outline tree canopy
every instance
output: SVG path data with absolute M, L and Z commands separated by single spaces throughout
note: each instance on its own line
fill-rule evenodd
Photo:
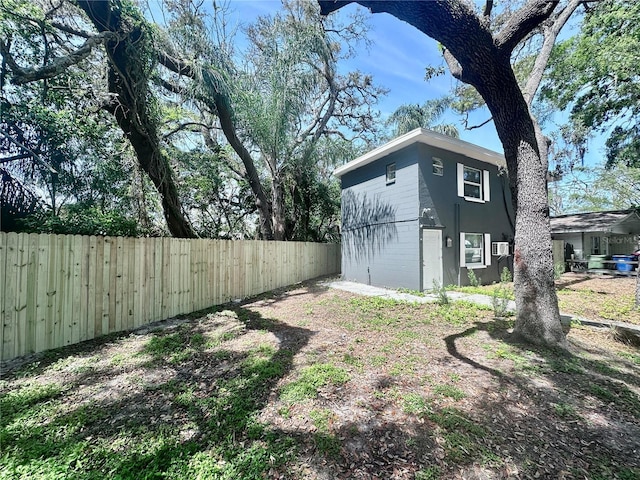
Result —
M 418 104 L 404 104 L 397 108 L 389 117 L 386 123 L 392 127 L 392 136 L 398 136 L 417 128 L 426 128 L 447 135 L 454 137 L 459 137 L 459 132 L 455 124 L 448 123 L 446 124 L 438 123 L 438 121 L 446 111 L 452 103 L 452 99 L 448 97 L 443 97 L 426 101 L 422 105 Z
M 559 109 L 568 109 L 570 113 L 570 130 L 578 133 L 582 130 L 594 133 L 609 133 L 606 143 L 608 167 L 619 163 L 628 166 L 640 166 L 640 87 L 638 61 L 638 53 L 640 49 L 640 4 L 633 0 L 604 0 L 592 4 L 585 15 L 578 34 L 559 43 L 555 48 L 543 90 L 543 96 Z M 585 135 L 580 133 L 577 137 L 578 144 L 584 143 Z
M 156 234 L 167 228 L 175 236 L 259 237 L 269 239 L 338 240 L 339 188 L 329 175 L 335 166 L 357 155 L 373 138 L 377 126 L 375 104 L 384 91 L 374 85 L 371 77 L 355 71 L 342 73 L 337 65 L 350 55 L 358 42 L 366 42 L 366 25 L 361 15 L 342 21 L 321 18 L 314 2 L 304 0 L 285 2 L 283 12 L 261 19 L 246 28 L 247 49 L 238 49 L 228 28 L 225 7 L 170 0 L 160 2 L 165 21 L 159 26 L 146 18 L 141 5 L 134 0 L 60 1 L 3 0 L 0 4 L 0 53 L 3 59 L 0 142 L 5 153 L 2 160 L 3 219 L 38 213 L 26 226 L 57 232 L 94 224 L 94 233 L 105 233 L 96 224 L 114 214 L 139 226 L 130 232 Z M 156 213 L 159 204 L 167 224 L 163 225 Z
M 603 164 L 592 167 L 575 167 L 571 170 L 564 173 L 561 181 L 555 182 L 549 185 L 550 205 L 553 215 L 560 215 L 568 213 L 631 209 L 640 206 L 640 169 L 623 165 L 618 165 L 606 168 Z

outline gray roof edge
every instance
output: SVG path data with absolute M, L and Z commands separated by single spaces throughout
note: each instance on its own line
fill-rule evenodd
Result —
M 585 212 L 571 213 L 553 216 L 549 217 L 552 219 L 556 219 L 577 216 L 605 214 L 626 214 L 631 215 L 638 212 L 636 209 L 631 208 L 631 209 L 610 210 L 602 211 L 595 211 Z
M 633 217 L 640 219 L 640 215 L 636 209 L 628 209 L 624 210 L 614 210 L 598 212 L 586 212 L 560 215 L 550 218 L 550 225 L 552 234 L 566 234 L 580 232 L 595 232 L 612 233 L 614 227 L 621 224 Z M 587 225 L 580 223 L 577 225 L 565 224 L 561 221 L 572 220 L 579 221 L 578 218 L 589 216 L 593 217 L 599 215 L 614 215 L 618 218 L 609 218 L 605 224 L 599 223 L 592 225 Z M 554 223 L 559 224 L 554 227 Z
M 347 173 L 369 164 L 385 156 L 402 149 L 415 143 L 422 143 L 439 148 L 461 154 L 480 161 L 498 166 L 504 166 L 506 162 L 502 154 L 462 140 L 425 129 L 418 128 L 394 139 L 384 145 L 380 146 L 334 170 L 333 174 L 338 178 Z

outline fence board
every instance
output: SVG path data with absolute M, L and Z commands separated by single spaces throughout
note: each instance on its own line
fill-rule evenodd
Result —
M 89 277 L 95 269 L 95 259 L 92 266 L 91 258 L 94 253 L 95 248 L 91 249 L 91 237 L 87 236 L 81 237 L 82 252 L 80 267 L 80 283 L 81 287 L 80 302 L 79 316 L 80 336 L 79 340 L 84 341 L 94 337 L 89 335 L 90 328 L 89 323 L 89 308 L 90 286 L 94 283 L 89 281 Z
M 170 284 L 169 280 L 170 278 L 168 274 L 169 270 L 170 258 L 170 252 L 168 246 L 168 239 L 162 239 L 162 265 L 163 263 L 162 272 L 162 307 L 161 311 L 163 314 L 170 315 L 168 312 L 169 310 L 169 294 Z
M 96 288 L 98 276 L 97 259 L 97 246 L 98 244 L 97 237 L 91 235 L 85 242 L 89 252 L 85 273 L 85 287 L 87 292 L 86 303 L 86 317 L 85 319 L 87 339 L 95 338 L 95 331 L 96 323 L 95 319 L 96 295 Z
M 178 311 L 178 304 L 177 306 L 178 296 L 179 272 L 179 243 L 169 239 L 166 246 L 167 246 L 169 253 L 169 262 L 167 274 L 169 278 L 170 286 L 170 300 L 169 309 L 166 313 L 170 316 L 174 316 L 175 312 Z
M 6 239 L 6 261 L 5 265 L 6 271 L 6 277 L 5 292 L 6 298 L 4 322 L 3 328 L 4 332 L 3 339 L 3 353 L 2 357 L 4 360 L 21 354 L 16 351 L 15 324 L 15 308 L 17 280 L 17 258 L 18 254 L 17 249 L 18 239 L 18 235 L 13 233 L 9 233 Z
M 195 269 L 191 277 L 192 303 L 192 308 L 195 310 L 199 310 L 203 308 L 204 288 L 206 285 L 206 280 L 204 277 L 204 257 L 205 249 L 203 244 L 204 240 L 196 240 L 191 243 L 192 254 L 195 261 L 194 269 Z
M 216 242 L 214 248 L 214 258 L 215 266 L 213 274 L 215 285 L 215 303 L 219 304 L 223 303 L 222 284 L 223 286 L 222 279 L 223 272 L 222 255 L 223 242 Z
M 179 241 L 168 240 L 167 244 L 170 254 L 170 260 L 167 274 L 168 274 L 171 287 L 170 290 L 170 307 L 168 312 L 169 316 L 174 316 L 178 309 L 178 285 L 180 280 L 179 275 L 179 254 L 180 256 L 179 247 Z
M 151 238 L 144 239 L 144 246 L 142 254 L 143 258 L 143 274 L 144 282 L 141 294 L 142 296 L 143 302 L 141 306 L 141 321 L 144 322 L 150 321 L 153 316 L 153 309 L 152 304 L 153 300 L 152 296 L 152 292 L 154 284 L 153 273 L 154 266 L 153 245 L 153 239 Z
M 130 262 L 133 268 L 133 272 L 131 279 L 130 286 L 133 293 L 130 304 L 130 324 L 127 328 L 135 328 L 141 325 L 142 303 L 146 301 L 143 295 L 144 283 L 145 283 L 144 274 L 144 258 L 143 251 L 145 239 L 133 242 L 132 250 L 134 254 Z
M 153 315 L 150 321 L 156 321 L 161 319 L 162 311 L 163 294 L 162 289 L 162 253 L 163 239 L 158 238 L 152 240 L 154 259 L 154 267 L 153 274 L 154 278 L 153 297 Z
M 123 329 L 123 303 L 126 303 L 125 294 L 123 287 L 124 251 L 123 245 L 124 243 L 124 239 L 120 237 L 116 237 L 116 252 L 114 265 L 115 269 L 114 277 L 115 283 L 114 297 L 115 299 L 115 317 L 114 326 L 111 332 L 120 331 Z
M 338 246 L 296 242 L 231 241 L 227 240 L 102 237 L 0 233 L 0 332 L 0 359 L 4 361 L 26 354 L 63 346 L 110 333 L 138 327 L 155 321 L 260 293 L 317 276 L 335 273 L 340 263 Z
M 63 235 L 56 235 L 56 251 L 57 251 L 55 268 L 56 272 L 56 287 L 54 295 L 55 312 L 54 319 L 53 348 L 64 345 L 64 327 L 63 323 L 64 317 L 64 308 L 65 286 L 69 285 L 66 275 L 67 268 L 68 250 L 67 242 L 65 240 L 67 237 Z
M 28 353 L 28 340 L 27 342 L 29 320 L 27 316 L 27 284 L 29 269 L 29 250 L 28 235 L 18 236 L 17 255 L 17 295 L 15 304 L 16 312 L 15 320 L 16 324 L 15 335 L 16 333 L 16 351 L 21 354 Z
M 95 338 L 104 334 L 103 327 L 103 317 L 104 293 L 105 288 L 104 283 L 104 255 L 105 243 L 103 237 L 93 237 L 95 247 L 94 264 L 95 266 L 93 292 L 93 299 L 92 304 L 93 308 L 89 307 L 90 322 L 92 318 L 93 324 L 92 330 Z
M 128 268 L 126 270 L 128 283 L 125 287 L 127 294 L 126 323 L 124 329 L 127 330 L 134 328 L 135 293 L 136 286 L 137 264 L 135 257 L 135 245 L 136 243 L 134 238 L 128 238 L 125 240 L 127 244 L 125 249 L 128 257 L 125 257 L 126 264 Z
M 82 237 L 75 234 L 72 238 L 71 249 L 70 247 L 71 259 L 72 291 L 69 315 L 69 343 L 74 344 L 79 342 L 81 329 L 80 309 L 82 288 L 81 283 L 81 270 L 80 266 L 82 261 Z
M 108 291 L 103 297 L 103 302 L 108 302 L 107 315 L 107 319 L 103 318 L 103 330 L 105 327 L 105 319 L 106 321 L 106 328 L 104 334 L 116 331 L 116 297 L 117 253 L 117 243 L 116 239 L 106 239 L 105 250 L 105 258 L 103 274 L 103 281 L 105 285 L 109 284 Z
M 181 297 L 183 300 L 179 313 L 186 311 L 193 311 L 192 292 L 191 286 L 190 271 L 191 264 L 190 255 L 190 249 L 191 241 L 182 238 L 180 241 L 182 245 L 181 254 L 181 259 L 182 279 L 180 286 L 184 289 Z
M 6 321 L 6 311 L 5 313 L 7 295 L 6 282 L 5 278 L 8 270 L 7 265 L 7 253 L 6 236 L 3 236 L 0 240 L 0 292 L 4 292 L 0 297 L 0 348 L 4 349 L 4 328 Z M 0 354 L 0 360 L 4 360 L 1 352 Z
M 48 258 L 48 271 L 46 289 L 45 335 L 44 340 L 44 349 L 54 348 L 54 339 L 56 311 L 56 282 L 58 273 L 56 269 L 58 253 L 57 244 L 57 239 L 55 235 L 44 236 L 40 236 L 45 239 L 48 246 L 47 250 Z
M 38 253 L 39 253 L 38 234 L 29 234 L 27 242 L 27 260 L 28 264 L 27 271 L 27 279 L 25 304 L 27 321 L 25 349 L 26 353 L 33 353 L 37 351 L 37 337 L 36 332 L 38 324 L 36 313 L 38 302 L 36 291 L 38 287 L 39 258 Z M 33 299 L 36 301 L 29 301 Z

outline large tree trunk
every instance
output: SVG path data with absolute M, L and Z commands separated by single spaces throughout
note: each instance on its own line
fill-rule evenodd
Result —
M 511 52 L 533 29 L 549 18 L 558 3 L 541 0 L 531 0 L 521 9 L 513 13 L 494 36 L 486 17 L 479 18 L 469 4 L 462 0 L 437 0 L 418 2 L 355 0 L 375 12 L 386 12 L 414 26 L 427 35 L 440 42 L 445 48 L 445 58 L 454 77 L 475 87 L 485 101 L 493 116 L 497 131 L 504 148 L 516 214 L 515 239 L 514 280 L 517 312 L 516 332 L 530 342 L 554 346 L 566 347 L 566 339 L 562 330 L 553 277 L 553 266 L 546 184 L 546 161 L 542 161 L 534 126 L 527 104 L 510 65 Z M 352 1 L 319 0 L 323 14 L 327 14 Z
M 637 274 L 636 279 L 635 305 L 635 309 L 640 309 L 640 262 L 636 267 Z M 640 253 L 640 236 L 637 237 L 638 242 L 636 246 L 636 252 Z M 640 255 L 637 257 L 639 261 L 640 259 Z
M 272 207 L 267 198 L 260 179 L 259 174 L 252 156 L 240 139 L 237 134 L 229 99 L 219 92 L 213 96 L 213 106 L 217 112 L 221 127 L 226 138 L 229 143 L 243 163 L 246 173 L 246 177 L 250 185 L 260 217 L 260 231 L 263 239 L 268 240 L 280 240 L 276 237 L 272 223 Z M 187 70 L 186 67 L 181 70 Z
M 286 239 L 286 211 L 284 189 L 282 184 L 282 180 L 279 175 L 275 174 L 272 179 L 272 216 L 274 239 L 282 241 Z
M 508 85 L 515 86 L 516 82 L 503 82 L 499 88 L 487 88 L 481 93 L 486 100 L 491 99 L 491 110 L 505 153 L 516 214 L 514 268 L 514 284 L 517 314 L 515 332 L 530 342 L 558 346 L 565 346 L 565 336 L 561 325 L 553 274 L 553 264 L 546 182 L 547 168 L 546 158 L 541 154 L 536 136 L 536 131 L 527 106 L 522 96 L 504 89 Z
M 151 46 L 151 40 L 144 36 L 149 34 L 143 30 L 139 19 L 128 18 L 124 23 L 120 2 L 116 0 L 78 0 L 77 4 L 86 14 L 99 32 L 115 32 L 119 38 L 106 41 L 105 47 L 109 60 L 109 92 L 115 96 L 106 107 L 115 117 L 118 124 L 131 143 L 136 153 L 140 166 L 149 176 L 161 196 L 164 214 L 169 230 L 174 237 L 196 237 L 189 223 L 184 216 L 181 204 L 168 160 L 161 151 L 157 127 L 150 113 L 150 95 L 148 91 L 150 71 L 147 64 L 153 61 L 154 55 L 152 51 L 143 51 Z
M 222 91 L 216 86 L 211 92 L 210 96 L 200 98 L 209 108 L 217 114 L 223 134 L 244 165 L 247 179 L 253 193 L 260 220 L 260 232 L 263 239 L 268 240 L 274 240 L 272 221 L 272 208 L 261 182 L 260 176 L 252 156 L 238 136 L 233 111 L 228 94 Z M 172 72 L 189 77 L 195 81 L 199 77 L 190 64 L 165 52 L 157 52 L 159 62 Z M 203 69 L 203 76 L 212 74 Z M 203 83 L 216 84 L 216 81 Z

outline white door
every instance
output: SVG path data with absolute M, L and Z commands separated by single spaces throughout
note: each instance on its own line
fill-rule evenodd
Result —
M 422 266 L 423 290 L 433 290 L 435 280 L 441 286 L 442 284 L 442 230 L 423 229 L 422 244 Z

